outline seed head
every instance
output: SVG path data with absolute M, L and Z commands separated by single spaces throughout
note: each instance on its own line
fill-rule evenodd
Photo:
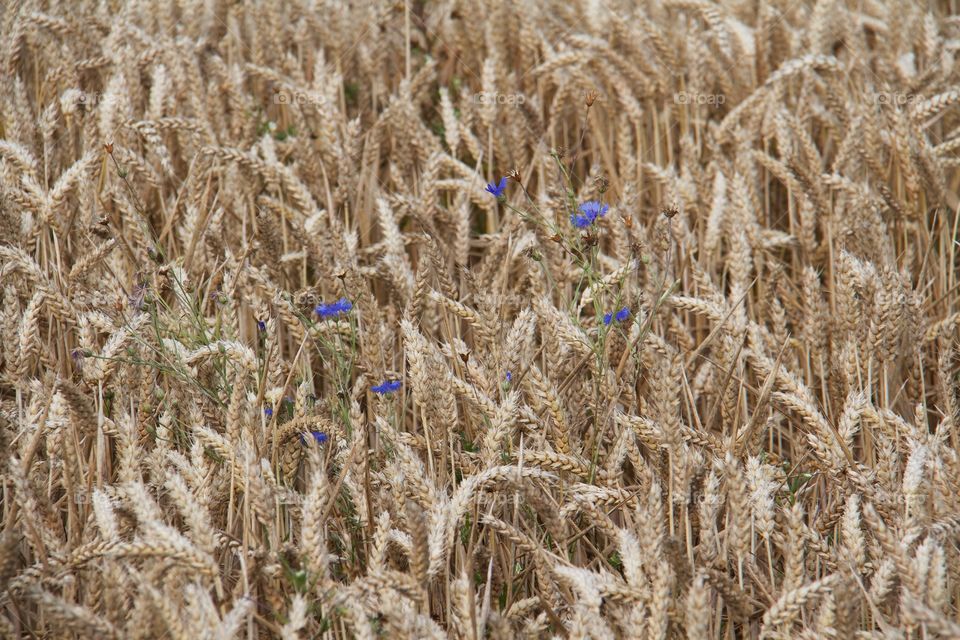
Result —
M 536 262 L 542 261 L 543 257 L 541 253 L 534 247 L 528 247 L 522 252 L 524 256 Z

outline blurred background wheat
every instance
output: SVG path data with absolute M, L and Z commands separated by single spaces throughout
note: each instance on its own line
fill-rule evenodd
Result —
M 7 0 L 0 12 L 0 332 L 0 636 L 14 638 L 960 638 L 960 479 L 957 340 L 960 315 L 960 131 L 957 3 L 909 0 L 439 1 Z

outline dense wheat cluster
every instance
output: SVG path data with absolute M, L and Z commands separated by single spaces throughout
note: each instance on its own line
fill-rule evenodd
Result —
M 960 19 L 949 17 L 956 2 L 627 0 L 337 0 L 227 1 L 8 0 L 0 13 L 0 518 L 0 638 L 573 638 L 927 638 L 960 636 L 960 466 L 958 377 L 960 156 Z

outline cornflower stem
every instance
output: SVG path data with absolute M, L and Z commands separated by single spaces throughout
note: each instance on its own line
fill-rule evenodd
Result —
M 672 258 L 673 247 L 676 242 L 671 219 L 667 217 L 667 222 L 671 240 L 663 266 L 664 271 L 658 289 L 658 297 L 638 336 L 624 352 L 618 365 L 615 375 L 616 380 L 620 379 L 629 356 L 644 338 L 651 327 L 657 312 L 662 304 L 680 285 L 680 280 L 675 280 L 668 290 L 665 289 L 669 269 Z
M 569 206 L 568 215 L 575 213 L 577 206 L 575 193 L 573 189 L 573 180 L 566 168 L 557 156 L 554 156 L 557 162 L 562 175 L 567 185 L 567 189 L 566 193 Z
M 134 203 L 139 213 L 143 216 L 145 222 L 145 210 L 139 197 L 133 188 L 127 177 L 126 173 L 119 164 L 111 147 L 111 149 L 107 152 L 113 161 L 119 176 L 127 187 L 133 197 Z
M 539 209 L 531 200 L 531 204 L 536 212 L 534 216 L 530 212 L 519 209 L 505 202 L 504 206 L 515 213 L 522 219 L 544 227 L 555 236 L 560 236 L 563 242 L 563 236 L 559 233 L 559 229 L 543 216 Z M 546 265 L 540 259 L 540 265 L 548 281 L 551 294 L 556 288 L 556 283 Z M 561 245 L 563 249 L 577 260 L 577 256 L 576 252 L 564 244 Z M 530 201 L 529 195 L 524 188 L 524 192 Z
M 667 289 L 662 292 L 653 306 L 649 315 L 645 320 L 638 335 L 632 342 L 629 348 L 624 353 L 621 358 L 615 373 L 615 378 L 620 379 L 629 356 L 650 331 L 653 322 L 659 309 L 669 296 L 670 297 L 679 287 L 681 281 L 677 280 Z
M 581 154 L 583 149 L 583 143 L 589 122 L 590 105 L 587 105 L 584 115 L 584 119 L 580 129 L 580 133 L 576 149 L 575 149 L 570 161 L 571 170 Z

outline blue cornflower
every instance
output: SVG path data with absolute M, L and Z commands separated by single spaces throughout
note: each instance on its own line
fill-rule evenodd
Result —
M 313 438 L 313 440 L 319 444 L 323 444 L 326 443 L 329 437 L 326 433 L 318 431 L 312 431 L 307 434 L 300 434 L 300 441 L 302 444 L 306 444 L 306 440 L 305 435 L 308 435 Z
M 609 205 L 603 204 L 598 201 L 589 201 L 581 204 L 579 207 L 580 214 L 571 214 L 571 223 L 578 228 L 584 228 L 594 223 L 598 217 L 604 216 L 609 209 Z
M 579 207 L 579 209 L 590 222 L 595 221 L 597 217 L 603 217 L 609 209 L 609 205 L 596 201 L 583 202 Z
M 503 194 L 506 188 L 507 182 L 507 177 L 502 177 L 498 183 L 488 183 L 485 189 L 495 197 L 500 198 Z
M 340 312 L 336 305 L 337 304 L 330 304 L 322 303 L 316 306 L 315 311 L 321 318 L 327 318 L 335 316 L 339 314 Z
M 385 381 L 380 384 L 372 387 L 371 388 L 372 391 L 379 394 L 384 395 L 391 393 L 397 390 L 401 387 L 401 381 Z
M 624 307 L 617 312 L 607 312 L 603 317 L 603 323 L 608 326 L 615 320 L 618 322 L 623 322 L 628 319 L 630 315 L 630 311 L 628 307 Z
M 322 318 L 327 318 L 334 317 L 340 314 L 349 312 L 353 307 L 352 303 L 347 299 L 343 297 L 333 303 L 321 303 L 315 308 L 315 312 Z
M 258 319 L 257 324 L 258 330 L 262 332 L 266 330 L 266 322 Z
M 505 377 L 507 383 L 511 383 L 512 381 L 512 375 L 511 371 L 507 371 Z
M 273 408 L 271 407 L 267 407 L 263 410 L 266 417 L 269 418 L 273 416 Z
M 588 216 L 583 215 L 571 214 L 571 222 L 575 227 L 580 228 L 584 228 L 590 225 L 592 221 Z

